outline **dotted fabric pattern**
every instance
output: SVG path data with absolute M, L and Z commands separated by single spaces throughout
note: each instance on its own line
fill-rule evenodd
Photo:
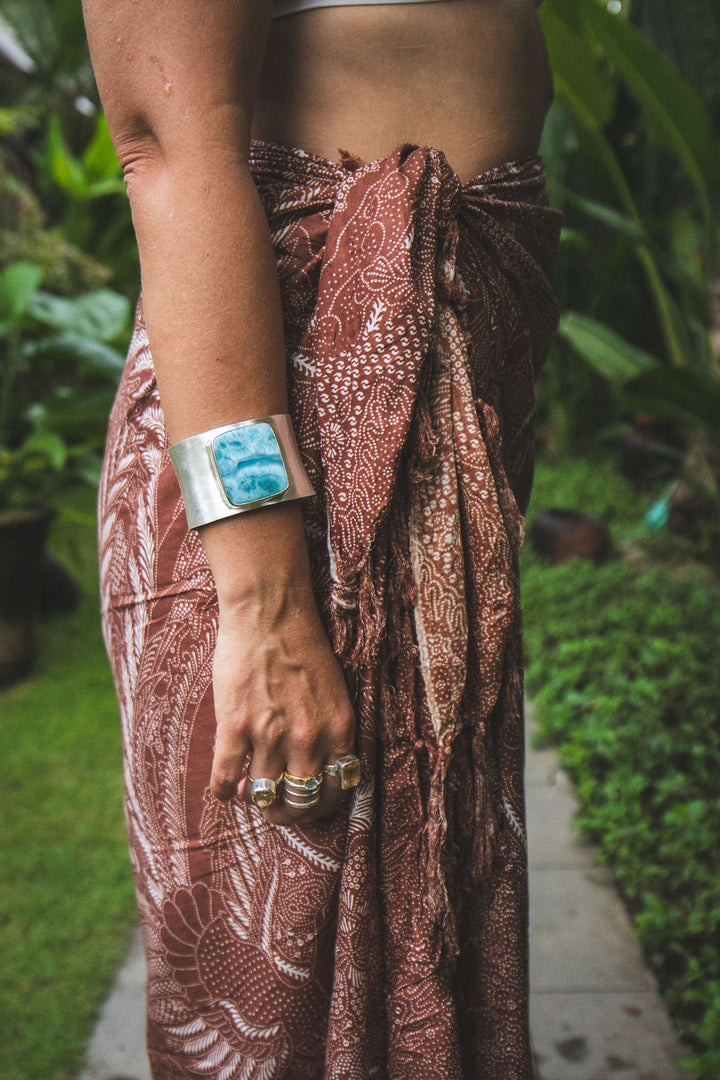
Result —
M 148 963 L 148 1044 L 154 1080 L 207 1077 L 222 1080 L 529 1080 L 526 858 L 524 837 L 521 640 L 517 561 L 532 473 L 533 383 L 549 348 L 558 317 L 549 277 L 559 235 L 559 215 L 547 206 L 542 161 L 536 157 L 490 170 L 463 186 L 438 150 L 408 146 L 366 165 L 346 153 L 339 164 L 295 150 L 256 142 L 251 163 L 276 247 L 283 301 L 291 410 L 302 456 L 317 495 L 304 503 L 315 594 L 356 704 L 364 779 L 334 819 L 302 828 L 272 827 L 244 802 L 216 803 L 207 790 L 214 735 L 211 668 L 217 623 L 216 591 L 196 533 L 189 531 L 172 467 L 141 307 L 109 430 L 99 509 L 103 619 L 123 720 L 127 822 Z

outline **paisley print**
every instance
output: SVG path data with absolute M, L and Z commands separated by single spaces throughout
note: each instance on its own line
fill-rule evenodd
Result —
M 273 236 L 284 303 L 288 382 L 295 431 L 316 495 L 304 504 L 316 597 L 355 700 L 365 780 L 334 819 L 301 828 L 273 827 L 245 802 L 217 803 L 207 789 L 214 736 L 211 667 L 217 623 L 216 591 L 196 533 L 189 532 L 170 459 L 140 303 L 127 365 L 110 421 L 99 513 L 104 628 L 121 710 L 125 745 L 126 816 L 148 963 L 148 1047 L 155 1080 L 529 1080 L 532 1074 L 527 1023 L 527 912 L 523 793 L 522 680 L 517 558 L 532 473 L 533 382 L 547 354 L 558 316 L 549 277 L 559 231 L 559 216 L 547 206 L 541 160 L 535 157 L 490 170 L 463 186 L 438 150 L 408 146 L 366 165 L 346 153 L 338 163 L 265 143 L 254 143 L 251 163 Z

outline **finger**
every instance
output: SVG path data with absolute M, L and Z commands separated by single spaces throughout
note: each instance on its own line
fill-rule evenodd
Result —
M 210 788 L 213 795 L 221 801 L 227 801 L 235 795 L 245 770 L 245 764 L 251 748 L 249 740 L 236 729 L 224 724 L 218 724 L 210 781 Z
M 340 792 L 339 785 L 332 783 L 322 770 L 323 762 L 311 764 L 306 757 L 303 765 L 290 762 L 287 767 L 287 772 L 292 776 L 300 777 L 321 776 L 318 801 L 308 807 L 292 805 L 294 803 L 303 803 L 303 796 L 289 791 L 287 783 L 283 784 L 279 797 L 265 812 L 266 819 L 274 824 L 303 824 L 331 815 L 336 811 Z
M 284 763 L 281 753 L 277 750 L 269 752 L 258 747 L 254 747 L 252 757 L 248 763 L 246 775 L 241 794 L 246 801 L 252 804 L 252 782 L 265 778 L 274 781 L 277 787 L 276 799 L 280 797 Z

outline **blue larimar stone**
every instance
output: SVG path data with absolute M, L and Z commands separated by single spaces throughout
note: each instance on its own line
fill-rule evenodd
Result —
M 213 441 L 213 450 L 218 469 L 229 500 L 232 504 L 237 506 L 279 495 L 289 487 L 289 481 L 275 433 L 267 422 L 234 429 L 216 436 Z

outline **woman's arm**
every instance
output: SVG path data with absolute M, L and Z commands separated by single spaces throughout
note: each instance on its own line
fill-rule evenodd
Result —
M 270 23 L 271 0 L 84 0 L 85 20 L 96 77 L 113 140 L 125 174 L 140 255 L 144 310 L 160 394 L 172 442 L 218 425 L 287 411 L 284 344 L 277 272 L 268 226 L 248 165 L 252 105 Z M 220 606 L 220 627 L 213 674 L 218 731 L 211 786 L 218 798 L 234 795 L 247 753 L 253 751 L 252 774 L 276 777 L 286 766 L 294 773 L 316 772 L 324 761 L 353 750 L 354 724 L 346 686 L 315 608 L 299 503 L 285 503 L 204 526 L 200 535 L 216 581 Z M 286 811 L 276 805 L 266 812 L 270 820 L 291 820 Z M 320 813 L 330 809 L 334 787 L 327 782 Z

